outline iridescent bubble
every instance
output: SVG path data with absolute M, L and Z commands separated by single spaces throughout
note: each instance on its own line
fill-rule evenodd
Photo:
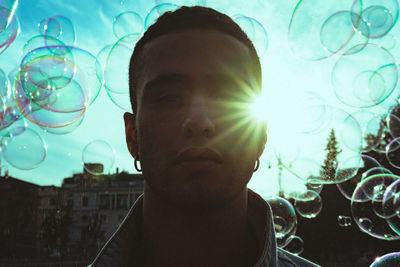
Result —
M 115 152 L 113 148 L 109 143 L 104 140 L 93 140 L 85 146 L 82 152 L 82 163 L 85 169 L 90 173 L 94 175 L 99 175 L 108 173 L 113 166 L 115 162 Z M 100 168 L 98 164 L 102 165 Z
M 129 90 L 124 93 L 115 93 L 110 90 L 109 91 L 105 85 L 105 78 L 104 73 L 106 66 L 107 58 L 110 53 L 111 49 L 113 48 L 114 44 L 110 44 L 105 46 L 97 53 L 96 58 L 102 69 L 98 71 L 97 75 L 99 80 L 101 80 L 103 85 L 110 100 L 118 107 L 124 110 L 125 111 L 132 112 L 131 107 L 129 94 Z M 115 63 L 110 63 L 113 64 Z
M 371 176 L 378 174 L 391 174 L 393 173 L 389 170 L 385 168 L 381 167 L 374 167 L 366 171 L 362 174 L 362 180 L 363 180 Z
M 382 141 L 385 140 L 386 131 L 387 132 L 389 131 L 384 120 L 384 116 L 380 115 L 378 115 L 371 119 L 367 126 L 366 130 L 367 132 L 364 137 L 368 147 L 374 151 L 378 152 L 379 153 L 385 153 L 386 151 L 386 147 L 387 143 Z
M 74 131 L 81 125 L 85 117 L 84 114 L 71 123 L 62 127 L 41 127 L 43 130 L 45 132 L 57 135 L 61 135 L 68 134 Z
M 303 200 L 295 200 L 295 204 L 294 205 L 298 214 L 305 218 L 314 218 L 321 212 L 322 208 L 322 200 L 320 196 L 320 195 L 313 191 L 308 191 L 307 194 L 310 197 L 306 198 L 303 198 Z
M 20 119 L 21 119 L 22 116 L 17 106 L 16 107 L 16 102 L 14 98 L 14 94 L 11 87 L 4 88 L 5 91 L 0 93 L 2 94 L 0 98 L 2 102 L 1 105 L 2 108 L 1 113 L 2 114 L 0 122 L 0 130 L 6 129 L 8 127 Z
M 336 173 L 336 175 L 335 179 L 339 181 L 345 181 L 349 180 L 355 176 L 359 171 L 360 168 L 365 168 L 365 162 L 367 162 L 367 165 L 375 167 L 381 165 L 374 165 L 374 159 L 371 157 L 360 155 L 356 155 L 348 158 L 344 160 L 339 162 Z
M 10 90 L 10 84 L 7 76 L 3 70 L 1 68 L 0 71 L 0 109 L 1 119 L 4 115 L 5 109 L 6 108 L 5 103 L 7 95 Z
M 352 11 L 362 16 L 362 17 L 366 22 L 368 26 L 369 30 L 368 32 L 363 31 L 363 28 L 358 28 L 356 24 L 354 24 L 355 28 L 361 31 L 365 35 L 371 38 L 378 38 L 383 36 L 387 34 L 393 27 L 397 21 L 399 14 L 399 6 L 397 0 L 362 0 L 364 1 L 355 2 L 352 7 Z M 359 12 L 360 8 L 363 11 Z
M 1 137 L 6 136 L 16 136 L 24 132 L 28 126 L 27 121 L 22 118 L 20 118 L 17 120 L 12 122 L 12 124 L 7 127 L 0 130 L 0 135 Z
M 398 68 L 392 55 L 386 50 L 379 46 L 371 44 L 367 44 L 361 48 L 361 45 L 355 46 L 346 51 L 336 63 L 332 71 L 331 79 L 336 97 L 344 104 L 352 107 L 363 108 L 375 106 L 384 101 L 393 91 L 397 84 L 398 78 Z M 353 52 L 356 50 L 361 50 L 356 53 Z
M 386 157 L 389 163 L 394 167 L 400 169 L 400 137 L 394 139 L 387 145 L 386 150 Z
M 23 94 L 26 98 L 19 106 L 20 110 L 24 110 L 29 104 L 33 104 L 31 108 L 36 109 L 36 106 L 51 111 L 61 113 L 74 113 L 83 110 L 95 100 L 98 95 L 101 88 L 101 83 L 96 74 L 101 68 L 93 55 L 86 51 L 76 47 L 58 46 L 53 46 L 49 47 L 43 47 L 35 49 L 26 55 L 22 61 L 18 84 L 16 86 L 19 94 Z M 41 126 L 49 127 L 49 125 L 42 124 Z
M 368 131 L 369 129 L 368 127 L 370 123 L 375 117 L 375 113 L 365 110 L 360 110 L 350 114 L 351 117 L 355 119 L 358 123 L 360 127 L 362 135 L 362 150 L 363 152 L 367 152 L 371 150 L 372 149 L 370 145 L 372 145 L 367 142 L 367 137 L 370 132 Z
M 278 245 L 281 247 L 287 244 L 288 240 L 290 236 L 295 234 L 297 227 L 297 219 L 293 205 L 285 199 L 277 196 L 267 197 L 265 199 L 270 206 L 272 210 L 274 223 Z
M 351 217 L 347 216 L 339 215 L 338 218 L 338 225 L 342 227 L 346 227 L 351 226 L 352 221 Z
M 284 249 L 296 255 L 300 255 L 303 252 L 304 248 L 304 242 L 301 237 L 295 235 L 291 235 L 288 240 L 288 244 L 284 246 Z
M 351 203 L 351 210 L 354 220 L 362 231 L 376 238 L 384 240 L 395 240 L 400 239 L 400 237 L 388 224 L 385 219 L 377 215 L 374 209 L 374 203 L 372 202 L 379 200 L 383 192 L 395 181 L 399 180 L 399 176 L 388 174 L 379 174 L 367 178 L 360 182 L 354 192 Z
M 50 36 L 57 39 L 61 41 L 65 44 L 69 46 L 73 46 L 76 44 L 75 35 L 75 30 L 73 25 L 70 19 L 62 15 L 57 15 L 47 19 L 43 26 L 44 31 L 39 33 L 46 36 Z M 39 27 L 41 27 L 42 22 L 41 22 Z
M 21 53 L 25 56 L 33 50 L 42 47 L 47 47 L 47 46 L 51 47 L 56 46 L 54 47 L 65 46 L 63 42 L 58 39 L 51 36 L 41 35 L 37 35 L 31 38 L 25 43 Z M 49 48 L 49 53 L 57 55 L 58 54 L 54 53 L 56 51 L 51 51 L 51 48 Z
M 113 93 L 122 94 L 129 94 L 129 66 L 130 58 L 132 54 L 134 48 L 135 42 L 141 38 L 140 34 L 133 34 L 125 36 L 123 39 L 118 40 L 110 50 L 105 64 L 104 75 L 104 83 L 105 89 Z M 128 43 L 123 40 L 128 38 L 131 41 Z
M 46 25 L 49 18 L 45 17 L 47 18 L 44 18 L 39 22 L 37 26 L 38 26 L 38 31 L 40 35 L 44 35 L 44 33 L 47 27 Z
M 382 202 L 382 212 L 383 216 L 387 221 L 389 225 L 396 233 L 400 235 L 400 179 L 391 184 L 386 190 L 383 197 Z
M 375 259 L 375 261 L 369 266 L 372 267 L 391 267 L 400 266 L 400 252 L 392 252 L 379 257 Z
M 392 137 L 395 138 L 400 137 L 400 120 L 399 116 L 400 106 L 391 111 L 391 112 L 386 118 L 386 123 Z
M 363 43 L 365 46 L 368 42 L 368 37 L 360 33 L 360 31 L 356 30 L 353 24 L 356 21 L 358 28 L 362 28 L 368 32 L 368 27 L 363 19 L 358 15 L 349 11 L 340 11 L 333 14 L 328 18 L 326 20 L 321 27 L 320 35 L 321 43 L 330 53 L 334 54 L 338 53 L 342 53 L 348 49 L 356 45 L 361 45 L 360 50 L 363 49 Z M 353 54 L 359 52 L 359 50 L 353 50 Z
M 344 168 L 343 173 L 348 167 L 351 171 L 351 173 L 356 173 L 353 177 L 343 182 L 335 184 L 342 195 L 348 199 L 351 200 L 355 189 L 361 180 L 363 180 L 366 176 L 366 172 L 375 168 L 377 173 L 373 174 L 384 173 L 383 171 L 381 172 L 381 166 L 377 160 L 367 155 L 359 155 L 361 156 L 353 157 L 349 158 L 347 163 L 342 164 L 340 168 Z M 358 166 L 355 169 L 354 166 Z M 356 164 L 352 166 L 352 164 Z
M 15 12 L 17 8 L 18 4 L 18 0 L 6 0 L 0 2 L 0 33 L 6 29 L 9 25 L 13 17 L 14 15 L 15 17 Z
M 179 6 L 174 4 L 167 3 L 163 3 L 155 6 L 149 11 L 145 19 L 144 26 L 145 30 L 147 30 L 157 19 L 159 17 L 164 13 L 169 11 L 173 11 L 180 7 Z
M 340 0 L 332 2 L 320 0 L 301 0 L 298 3 L 291 17 L 288 32 L 288 39 L 291 51 L 296 56 L 302 59 L 309 60 L 320 60 L 330 56 L 344 47 L 350 42 L 353 36 L 357 36 L 351 28 L 347 27 L 343 27 L 343 21 L 335 20 L 343 15 L 337 15 L 338 17 L 329 18 L 332 14 L 336 14 L 337 12 L 350 10 L 352 2 L 361 2 L 361 0 L 348 1 L 344 0 Z M 341 36 L 333 43 L 329 43 L 333 36 Z M 361 8 L 358 10 L 352 10 L 352 14 L 360 14 Z M 325 49 L 328 46 L 332 51 Z M 340 25 L 335 27 L 336 22 Z M 320 42 L 322 37 L 323 43 Z
M 247 35 L 252 42 L 256 49 L 258 55 L 261 59 L 264 56 L 267 50 L 268 46 L 268 37 L 267 32 L 263 25 L 260 22 L 253 18 L 245 16 L 239 16 L 234 18 L 234 20 L 241 28 Z
M 0 30 L 0 54 L 4 52 L 16 38 L 17 36 L 20 32 L 20 26 L 19 21 L 15 13 L 12 17 L 11 21 L 7 20 L 8 24 L 3 22 L 3 26 L 7 25 L 6 26 L 3 30 Z M 10 14 L 11 10 L 0 6 L 0 16 L 6 14 L 4 13 Z M 4 19 L 5 18 L 0 17 L 0 21 Z
M 310 182 L 307 182 L 306 185 L 307 191 L 310 190 L 316 192 L 318 194 L 320 194 L 323 188 L 323 184 L 318 184 Z
M 144 31 L 143 21 L 140 15 L 132 11 L 127 11 L 120 14 L 114 18 L 113 25 L 113 32 L 117 39 L 120 39 L 130 34 L 140 34 Z M 129 41 L 129 39 L 122 39 L 125 41 Z
M 47 147 L 45 142 L 41 136 L 35 131 L 27 127 L 25 130 L 16 135 L 16 134 L 11 133 L 2 137 L 1 142 L 1 149 L 4 159 L 11 165 L 16 168 L 23 170 L 29 170 L 35 168 L 45 160 Z

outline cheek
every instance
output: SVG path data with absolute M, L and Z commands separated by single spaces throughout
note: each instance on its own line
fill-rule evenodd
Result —
M 162 156 L 166 156 L 163 154 L 168 154 L 169 148 L 172 144 L 175 136 L 176 140 L 177 132 L 177 126 L 173 124 L 173 119 L 166 120 L 162 120 L 146 119 L 139 121 L 137 135 L 138 133 L 138 143 L 139 153 L 148 158 L 155 158 L 159 155 Z

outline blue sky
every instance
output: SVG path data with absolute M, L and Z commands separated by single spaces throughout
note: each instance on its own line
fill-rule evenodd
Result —
M 276 0 L 270 1 L 255 0 L 244 3 L 243 1 L 210 0 L 201 2 L 233 16 L 239 14 L 257 19 L 268 32 L 268 49 L 262 58 L 264 101 L 261 112 L 266 115 L 268 123 L 268 140 L 260 169 L 254 176 L 249 186 L 261 194 L 276 193 L 278 172 L 276 155 L 280 155 L 283 161 L 288 163 L 298 157 L 314 172 L 322 162 L 325 154 L 324 149 L 330 125 L 312 133 L 312 122 L 309 126 L 306 119 L 313 115 L 317 116 L 314 110 L 307 108 L 313 104 L 328 104 L 334 123 L 339 129 L 342 125 L 336 125 L 337 121 L 345 119 L 347 114 L 363 110 L 378 114 L 387 112 L 387 105 L 363 109 L 346 106 L 336 98 L 331 81 L 332 70 L 340 58 L 339 54 L 317 61 L 304 60 L 293 54 L 288 41 L 288 29 L 292 15 L 298 2 L 294 0 L 280 1 Z M 94 140 L 99 139 L 107 141 L 115 150 L 115 164 L 111 171 L 117 168 L 134 172 L 133 161 L 126 148 L 122 116 L 124 111 L 112 103 L 103 87 L 96 101 L 87 109 L 82 124 L 73 132 L 63 135 L 56 135 L 45 132 L 35 124 L 29 122 L 29 127 L 39 133 L 47 143 L 47 154 L 45 160 L 37 167 L 31 170 L 20 170 L 11 166 L 3 157 L 1 163 L 3 170 L 7 169 L 12 176 L 43 185 L 60 185 L 62 179 L 82 170 L 82 151 L 86 144 Z M 115 43 L 117 39 L 113 34 L 113 19 L 122 12 L 134 11 L 144 19 L 147 13 L 153 6 L 168 1 L 120 0 L 103 1 L 89 0 L 41 0 L 35 1 L 21 0 L 17 8 L 16 14 L 20 22 L 21 32 L 7 50 L 0 55 L 0 68 L 7 73 L 19 65 L 21 58 L 21 51 L 26 41 L 38 34 L 38 23 L 44 18 L 62 14 L 73 22 L 76 35 L 76 46 L 95 55 L 105 46 Z M 301 17 L 309 17 L 311 26 L 315 21 L 315 28 L 305 25 L 311 31 L 319 28 L 316 6 L 320 6 L 327 17 L 343 9 L 348 1 L 340 0 L 327 4 L 326 1 L 303 1 L 299 7 L 294 23 L 302 24 Z M 342 161 L 358 153 L 350 148 L 356 141 L 357 134 L 345 137 L 342 143 L 348 142 L 349 146 L 343 145 Z M 396 24 L 387 37 L 371 40 L 371 44 L 385 44 L 392 41 L 396 42 L 399 36 L 399 26 Z M 303 183 L 288 172 L 283 172 L 283 187 L 289 188 Z M 399 45 L 395 45 L 390 51 L 394 59 L 399 59 L 400 53 Z M 171 0 L 175 4 L 192 4 L 197 1 Z M 356 67 L 357 61 L 348 63 L 348 68 Z M 298 170 L 306 175 L 307 167 Z M 392 96 L 400 90 L 397 85 Z M 268 168 L 268 162 L 272 162 L 272 167 Z M 307 5 L 313 2 L 313 7 Z

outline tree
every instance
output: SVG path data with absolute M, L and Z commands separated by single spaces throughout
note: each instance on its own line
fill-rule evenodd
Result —
M 53 254 L 58 254 L 63 257 L 68 255 L 68 245 L 69 239 L 70 227 L 72 223 L 71 208 L 69 207 L 63 207 L 60 209 L 55 209 L 51 211 L 45 218 L 41 225 L 40 238 L 43 244 L 44 254 L 48 257 Z
M 327 147 L 326 145 L 325 151 L 327 151 L 327 154 L 323 164 L 320 171 L 320 175 L 323 180 L 334 180 L 335 178 L 338 163 L 337 161 L 337 157 L 342 151 L 339 147 L 339 146 L 338 142 L 336 138 L 334 129 L 331 129 L 330 136 L 329 134 L 328 140 Z
M 81 234 L 81 238 L 78 243 L 78 247 L 79 251 L 81 257 L 85 259 L 93 257 L 97 251 L 99 244 L 105 240 L 105 232 L 102 228 L 102 222 L 101 218 L 99 214 L 95 213 L 88 217 L 88 224 L 82 228 Z

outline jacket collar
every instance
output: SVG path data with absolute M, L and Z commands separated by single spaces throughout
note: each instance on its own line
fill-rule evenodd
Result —
M 141 229 L 142 217 L 143 195 L 141 195 L 136 201 L 117 230 L 104 246 L 91 265 L 92 267 L 103 266 L 141 266 Z M 272 212 L 268 203 L 252 190 L 248 189 L 248 217 L 251 228 L 258 242 L 260 254 L 258 260 L 254 266 L 277 266 L 277 247 L 272 218 Z

